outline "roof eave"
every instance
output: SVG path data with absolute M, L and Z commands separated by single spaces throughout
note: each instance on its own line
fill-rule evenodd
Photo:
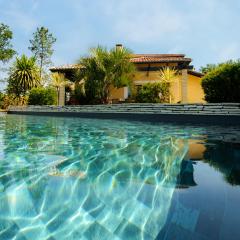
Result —
M 198 77 L 203 77 L 204 75 L 205 74 L 192 70 L 188 70 L 188 73 L 191 75 Z
M 131 60 L 130 61 L 135 64 L 142 63 L 150 63 L 148 64 L 155 63 L 191 63 L 192 61 L 191 59 L 187 60 L 187 59 L 183 60 L 167 60 L 151 61 L 143 61 L 145 60 L 141 61 L 137 61 Z

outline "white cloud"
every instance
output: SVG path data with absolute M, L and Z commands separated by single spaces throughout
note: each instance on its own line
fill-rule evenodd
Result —
M 133 42 L 138 43 L 158 41 L 168 36 L 177 32 L 181 32 L 185 28 L 183 23 L 182 18 L 181 12 L 175 11 L 171 4 L 166 4 L 166 2 L 162 0 L 153 0 L 148 3 L 142 0 L 136 1 L 121 0 L 123 1 L 113 1 L 103 10 L 109 18 L 112 18 L 112 29 L 118 37 L 122 37 L 124 40 Z

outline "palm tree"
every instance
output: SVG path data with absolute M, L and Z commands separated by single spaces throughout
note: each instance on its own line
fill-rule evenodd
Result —
M 131 51 L 125 48 L 119 49 L 115 48 L 109 51 L 103 47 L 99 46 L 96 48 L 92 48 L 90 51 L 90 56 L 85 58 L 80 59 L 79 63 L 81 64 L 82 68 L 82 77 L 85 81 L 85 88 L 87 97 L 98 99 L 103 103 L 105 103 L 109 101 L 110 87 L 111 85 L 118 88 L 125 86 L 130 84 L 131 80 L 131 75 L 135 70 L 134 65 L 130 61 L 131 55 Z
M 32 57 L 28 58 L 27 56 L 23 55 L 19 58 L 17 57 L 15 62 L 10 70 L 10 74 L 8 87 L 8 91 L 15 94 L 19 97 L 21 95 L 25 95 L 27 91 L 31 90 L 33 87 L 37 87 L 41 84 L 39 74 L 39 68 L 36 64 L 36 61 L 34 57 Z
M 59 103 L 60 93 L 60 89 L 61 87 L 65 87 L 68 82 L 64 75 L 65 74 L 57 73 L 53 73 L 51 76 L 52 81 L 51 84 L 52 86 L 56 88 L 58 97 L 58 105 Z
M 160 72 L 160 78 L 162 83 L 167 84 L 168 88 L 170 88 L 170 85 L 174 82 L 178 80 L 178 71 L 174 68 L 166 67 L 162 67 L 164 68 L 160 69 L 159 74 Z M 169 97 L 169 101 L 171 104 L 172 99 L 171 98 L 171 94 Z
M 106 58 L 107 50 L 103 48 L 99 47 L 91 49 L 90 50 L 90 54 L 88 57 L 84 57 L 79 60 L 79 63 L 81 66 L 80 70 L 76 72 L 76 80 L 78 83 L 83 80 L 84 82 L 84 88 L 86 97 L 88 102 L 91 103 L 96 103 L 101 102 L 104 97 L 103 88 L 104 71 L 102 65 L 103 59 L 105 59 Z
M 119 88 L 125 86 L 131 86 L 132 84 L 132 78 L 133 74 L 136 70 L 134 64 L 130 61 L 132 53 L 129 49 L 125 48 L 113 48 L 110 52 L 110 59 L 112 59 L 112 67 L 113 65 L 112 73 L 113 71 L 112 82 L 113 86 Z

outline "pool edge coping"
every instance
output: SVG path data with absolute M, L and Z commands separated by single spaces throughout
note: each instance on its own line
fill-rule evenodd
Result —
M 17 111 L 12 110 L 7 112 L 7 114 L 26 115 L 44 116 L 63 117 L 75 117 L 84 118 L 105 119 L 126 120 L 135 121 L 154 122 L 175 123 L 180 124 L 178 123 L 187 124 L 200 124 L 223 125 L 227 126 L 232 125 L 240 126 L 240 115 L 227 115 L 199 114 L 183 113 L 185 114 L 178 113 L 180 114 L 164 113 L 141 113 L 125 112 L 127 113 L 119 112 L 86 112 L 56 111 L 23 111 L 25 110 Z

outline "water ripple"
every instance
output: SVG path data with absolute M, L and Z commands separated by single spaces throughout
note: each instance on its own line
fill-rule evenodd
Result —
M 0 239 L 18 239 L 31 240 L 46 239 L 50 240 L 63 239 L 139 239 L 154 239 L 165 224 L 172 197 L 180 171 L 182 161 L 188 149 L 188 137 L 203 136 L 202 128 L 189 129 L 166 125 L 155 125 L 125 122 L 58 118 L 49 118 L 18 116 L 7 116 L 0 118 Z

